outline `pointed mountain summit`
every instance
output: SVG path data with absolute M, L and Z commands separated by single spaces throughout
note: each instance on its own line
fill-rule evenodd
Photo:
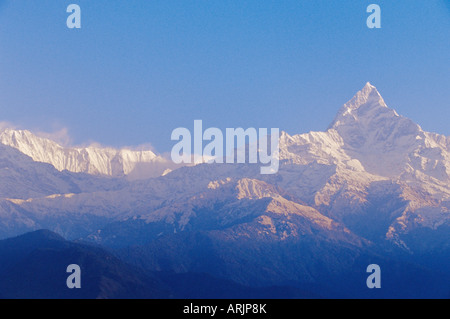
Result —
M 376 113 L 385 113 L 389 115 L 398 117 L 398 115 L 395 111 L 388 108 L 383 98 L 376 88 L 368 81 L 360 91 L 356 93 L 354 97 L 342 106 L 332 123 L 330 124 L 329 129 L 348 124 L 356 120 L 357 121 L 361 118 L 366 118 L 370 115 L 376 115 Z
M 393 109 L 389 108 L 376 88 L 368 82 L 354 97 L 341 108 L 328 130 L 331 134 L 336 133 L 341 137 L 343 142 L 342 149 L 352 158 L 359 160 L 367 172 L 388 177 L 400 176 L 405 173 L 410 174 L 416 174 L 413 172 L 420 172 L 441 180 L 448 180 L 448 150 L 445 137 L 423 131 L 421 127 L 410 119 L 400 115 Z
M 374 86 L 368 81 L 365 86 L 344 106 L 350 109 L 356 109 L 365 104 L 369 103 L 373 105 L 384 106 L 382 107 L 387 107 L 382 97 L 375 86 Z
M 375 146 L 383 147 L 386 151 L 395 144 L 401 141 L 401 145 L 415 143 L 417 136 L 423 134 L 423 132 L 419 125 L 409 119 L 399 115 L 396 111 L 388 107 L 380 94 L 376 88 L 368 82 L 352 99 L 342 106 L 334 120 L 328 128 L 337 131 L 344 141 L 347 146 L 356 149 L 367 147 L 372 148 Z
M 355 171 L 362 171 L 385 178 L 405 178 L 413 180 L 417 178 L 416 173 L 442 181 L 448 181 L 450 177 L 450 165 L 449 138 L 441 135 L 426 132 L 417 124 L 388 107 L 378 90 L 368 82 L 354 97 L 342 106 L 326 132 L 313 132 L 292 136 L 283 133 L 280 139 L 281 149 L 280 153 L 283 160 L 302 165 L 316 162 L 321 164 L 332 165 L 337 164 Z

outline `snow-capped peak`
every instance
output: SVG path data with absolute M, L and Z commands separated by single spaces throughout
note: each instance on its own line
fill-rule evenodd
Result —
M 380 106 L 387 107 L 382 97 L 375 86 L 374 86 L 368 81 L 365 86 L 358 92 L 356 94 L 349 102 L 344 105 L 350 109 L 356 109 L 362 106 L 362 105 L 370 103 L 371 104 Z
M 137 179 L 160 176 L 166 169 L 171 168 L 169 162 L 160 156 L 158 156 L 150 150 L 144 150 L 116 149 L 108 147 L 97 147 L 93 146 L 85 147 L 64 147 L 57 143 L 49 139 L 40 137 L 26 130 L 16 130 L 7 128 L 0 131 L 0 143 L 14 148 L 27 155 L 37 162 L 42 162 L 51 164 L 59 171 L 67 170 L 73 172 L 80 172 L 97 175 L 117 176 L 127 176 L 132 179 Z
M 349 121 L 357 120 L 362 116 L 366 117 L 368 116 L 375 115 L 381 112 L 388 113 L 393 116 L 399 116 L 395 111 L 388 108 L 384 100 L 376 88 L 369 82 L 367 82 L 363 89 L 356 93 L 354 97 L 342 106 L 334 120 L 330 125 L 329 128 L 333 128 L 342 124 L 346 124 Z
M 343 105 L 337 114 L 333 122 L 330 124 L 329 129 L 335 129 L 345 138 L 348 132 L 352 134 L 358 132 L 357 136 L 368 136 L 364 133 L 379 132 L 384 135 L 395 128 L 401 126 L 402 132 L 416 134 L 423 132 L 419 125 L 408 119 L 399 115 L 396 111 L 388 107 L 381 95 L 374 85 L 368 83 L 349 101 Z

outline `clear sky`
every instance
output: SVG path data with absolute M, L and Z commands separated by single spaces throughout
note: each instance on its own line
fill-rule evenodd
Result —
M 450 0 L 258 0 L 69 0 L 0 0 L 0 121 L 8 121 L 22 128 L 49 132 L 66 127 L 75 145 L 95 141 L 105 145 L 120 146 L 150 143 L 160 152 L 168 152 L 174 143 L 170 139 L 171 131 L 178 127 L 192 128 L 194 119 L 202 119 L 205 127 L 234 127 L 279 128 L 293 134 L 326 129 L 340 107 L 369 81 L 378 88 L 389 106 L 420 124 L 426 130 L 450 135 Z M 66 28 L 66 8 L 72 2 L 81 6 L 82 29 L 77 30 Z M 381 5 L 382 29 L 368 29 L 366 7 L 372 3 Z

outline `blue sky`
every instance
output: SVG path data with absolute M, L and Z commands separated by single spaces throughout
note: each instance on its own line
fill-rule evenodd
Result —
M 275 127 L 292 134 L 326 129 L 341 105 L 348 100 L 369 81 L 378 88 L 389 106 L 420 124 L 424 129 L 450 135 L 450 0 L 373 0 L 369 1 L 293 0 L 260 1 L 194 0 L 189 1 L 129 0 L 38 0 L 0 0 L 0 121 L 8 121 L 22 128 L 50 132 L 66 127 L 75 145 L 93 141 L 112 146 L 136 145 L 150 143 L 160 152 L 168 152 L 174 143 L 170 139 L 171 131 L 178 127 L 192 128 L 194 119 L 202 119 L 205 127 Z M 66 7 L 73 2 L 81 6 L 82 13 L 82 29 L 74 30 L 66 28 Z M 382 12 L 382 29 L 368 29 L 366 7 L 372 3 L 380 5 Z

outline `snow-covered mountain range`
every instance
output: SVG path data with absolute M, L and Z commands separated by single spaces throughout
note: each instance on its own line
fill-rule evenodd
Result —
M 0 190 L 0 236 L 4 237 L 26 230 L 48 228 L 73 239 L 80 238 L 111 246 L 121 246 L 149 243 L 162 236 L 188 231 L 228 232 L 219 236 L 250 236 L 258 240 L 280 241 L 312 235 L 357 247 L 368 245 L 389 245 L 407 252 L 423 252 L 433 249 L 450 249 L 450 137 L 423 131 L 421 127 L 388 107 L 375 87 L 368 82 L 351 100 L 342 107 L 326 131 L 292 135 L 283 132 L 280 137 L 280 169 L 276 175 L 260 175 L 258 166 L 247 164 L 203 164 L 166 171 L 173 168 L 168 161 L 150 151 L 117 150 L 106 148 L 65 148 L 48 139 L 38 137 L 27 131 L 5 129 L 0 134 L 0 173 L 2 180 Z
M 100 147 L 96 146 L 82 147 L 64 147 L 49 139 L 37 136 L 29 131 L 4 128 L 0 133 L 0 143 L 15 148 L 24 154 L 30 156 L 34 161 L 46 163 L 53 165 L 57 170 L 62 171 L 66 170 L 71 172 L 118 177 L 126 176 L 132 179 L 142 179 L 159 176 L 165 172 L 169 167 L 173 167 L 169 161 L 161 156 L 156 155 L 153 151 L 149 150 L 116 149 L 109 147 Z

